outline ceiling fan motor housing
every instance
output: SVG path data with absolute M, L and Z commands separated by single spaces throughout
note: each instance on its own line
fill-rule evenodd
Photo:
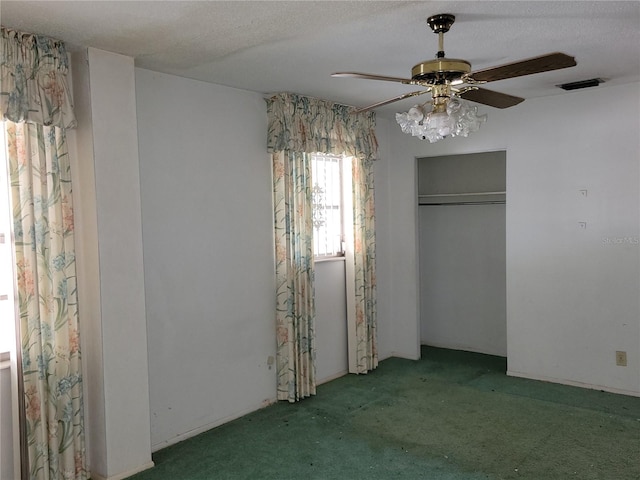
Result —
M 425 82 L 429 84 L 435 84 L 449 82 L 459 79 L 464 75 L 471 71 L 471 64 L 465 60 L 457 59 L 449 59 L 444 57 L 428 61 L 425 61 L 416 65 L 412 68 L 412 80 Z

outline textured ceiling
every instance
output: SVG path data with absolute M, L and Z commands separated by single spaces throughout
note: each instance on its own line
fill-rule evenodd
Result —
M 466 59 L 472 63 L 474 70 L 557 51 L 575 56 L 578 63 L 574 68 L 491 83 L 489 88 L 526 98 L 562 94 L 557 84 L 597 77 L 608 80 L 600 87 L 640 81 L 640 1 L 497 1 L 429 2 L 385 1 L 22 1 L 0 0 L 0 21 L 5 27 L 52 36 L 66 41 L 70 48 L 93 47 L 134 57 L 138 67 L 264 93 L 287 91 L 362 106 L 411 91 L 416 88 L 394 83 L 329 77 L 334 71 L 355 71 L 410 78 L 411 66 L 435 56 L 438 40 L 425 23 L 426 17 L 439 13 L 456 14 L 456 22 L 444 38 L 447 57 Z M 388 114 L 416 102 L 412 99 L 379 109 L 381 114 Z

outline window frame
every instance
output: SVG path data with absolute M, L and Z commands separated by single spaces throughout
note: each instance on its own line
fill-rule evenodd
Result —
M 339 260 L 344 259 L 346 254 L 345 213 L 346 215 L 345 196 L 346 184 L 345 180 L 347 176 L 344 171 L 350 163 L 345 155 L 328 154 L 318 152 L 311 154 L 312 186 L 312 195 L 314 190 L 318 184 L 313 173 L 318 171 L 316 163 L 319 159 L 324 162 L 331 161 L 336 161 L 338 166 L 338 179 L 334 181 L 333 188 L 337 188 L 339 195 L 339 204 L 331 207 L 339 209 L 339 249 L 332 249 L 332 253 L 319 253 L 316 245 L 319 240 L 317 236 L 320 227 L 313 226 L 313 233 L 314 261 Z M 314 219 L 315 215 L 316 204 L 312 199 L 312 207 L 314 210 Z M 327 207 L 326 202 L 323 207 L 326 211 Z M 325 235 L 325 245 L 327 244 Z

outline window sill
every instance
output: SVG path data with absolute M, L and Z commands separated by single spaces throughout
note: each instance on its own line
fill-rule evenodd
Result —
M 7 369 L 11 367 L 10 357 L 10 353 L 8 352 L 0 352 L 0 370 Z
M 330 257 L 314 257 L 314 263 L 321 263 L 339 261 L 345 261 L 345 256 L 332 256 Z

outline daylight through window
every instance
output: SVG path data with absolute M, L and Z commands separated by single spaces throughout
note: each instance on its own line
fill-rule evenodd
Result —
M 344 256 L 343 214 L 342 169 L 344 160 L 340 156 L 321 154 L 312 154 L 312 175 L 313 183 L 312 192 L 314 239 L 314 256 L 319 257 Z
M 5 154 L 6 150 L 4 123 L 0 122 L 0 354 L 11 351 L 15 348 L 14 324 L 15 318 L 13 284 L 13 259 L 11 245 L 11 213 L 9 203 L 9 193 L 8 168 Z

